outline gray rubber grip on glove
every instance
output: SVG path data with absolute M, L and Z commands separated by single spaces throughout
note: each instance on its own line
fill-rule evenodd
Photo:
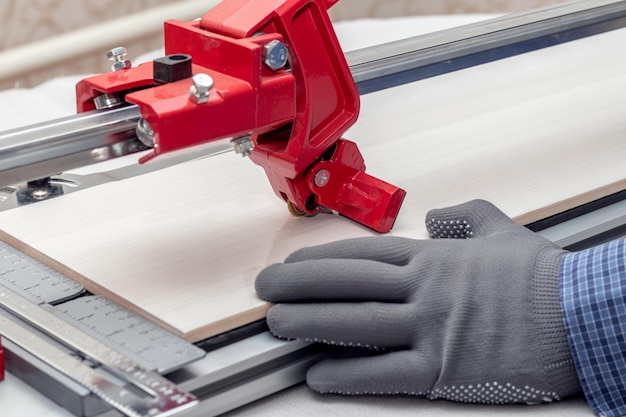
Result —
M 380 351 L 378 355 L 326 360 L 310 368 L 306 380 L 313 390 L 325 393 L 358 394 L 408 394 L 475 403 L 532 403 L 553 401 L 579 393 L 580 388 L 567 343 L 559 302 L 559 260 L 565 252 L 556 245 L 516 224 L 492 204 L 480 199 L 457 206 L 429 211 L 426 221 L 428 230 L 434 240 L 417 240 L 386 236 L 346 240 L 300 250 L 289 256 L 284 263 L 267 267 L 258 276 L 255 289 L 261 298 L 278 304 L 270 309 L 267 319 L 271 332 L 280 338 L 294 338 L 337 345 L 369 347 Z

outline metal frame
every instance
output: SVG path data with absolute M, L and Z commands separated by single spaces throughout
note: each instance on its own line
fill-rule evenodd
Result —
M 297 341 L 291 342 L 281 341 L 264 332 L 215 350 L 209 353 L 202 359 L 177 371 L 166 375 L 167 379 L 178 385 L 180 390 L 194 394 L 202 402 L 175 414 L 181 417 L 207 417 L 219 415 L 299 383 L 303 381 L 306 370 L 323 356 L 316 348 L 307 343 Z M 118 417 L 122 415 L 76 382 L 51 367 L 9 340 L 4 338 L 3 343 L 6 354 L 7 368 L 10 372 L 47 396 L 56 403 L 78 416 L 85 417 Z M 0 308 L 0 318 L 7 315 Z M 40 337 L 47 337 L 41 333 L 35 331 Z
M 353 52 L 347 55 L 354 77 L 362 94 L 398 85 L 518 54 L 626 26 L 626 1 L 579 0 L 552 7 L 509 16 Z M 207 358 L 166 376 L 185 390 L 192 392 L 201 400 L 200 405 L 180 413 L 181 417 L 218 415 L 302 381 L 305 371 L 312 362 L 319 359 L 319 352 L 306 343 L 277 341 L 266 332 L 252 336 L 208 353 Z M 9 371 L 19 375 L 22 368 L 27 370 L 22 377 L 26 378 L 34 366 L 47 376 L 39 389 L 48 389 L 47 395 L 54 396 L 62 392 L 72 404 L 72 411 L 86 415 L 119 416 L 115 411 L 103 412 L 102 404 L 80 387 L 67 384 L 37 359 L 10 342 L 6 346 Z M 624 202 L 620 201 L 592 213 L 581 216 L 540 232 L 560 244 L 571 244 L 601 232 L 622 227 L 625 223 Z M 88 138 L 73 131 L 73 125 L 82 123 L 85 114 L 66 119 L 69 124 L 59 128 L 57 140 L 65 144 L 89 143 Z M 17 131 L 0 134 L 0 162 L 25 143 Z M 112 118 L 117 118 L 115 131 L 105 130 L 104 136 L 127 132 L 138 116 L 136 109 L 128 108 Z M 36 156 L 49 146 L 48 140 L 44 138 L 24 149 Z M 143 171 L 134 166 L 118 170 L 114 179 L 138 175 Z M 54 172 L 60 171 L 55 163 L 47 166 Z M 81 151 L 101 148 L 85 145 Z M 45 124 L 40 126 L 45 131 L 51 126 Z M 5 172 L 0 170 L 0 177 L 4 180 Z M 88 158 L 87 163 L 95 162 Z

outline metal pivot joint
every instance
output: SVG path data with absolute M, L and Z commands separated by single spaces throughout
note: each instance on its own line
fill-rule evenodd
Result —
M 141 120 L 137 130 L 142 141 L 152 147 L 152 152 L 142 158 L 144 162 L 170 152 L 225 138 L 244 138 L 233 141 L 236 151 L 264 168 L 274 192 L 294 210 L 308 216 L 323 212 L 336 212 L 380 232 L 390 231 L 399 210 L 406 191 L 364 173 L 365 165 L 356 144 L 341 137 L 357 119 L 360 103 L 359 95 L 349 67 L 335 35 L 326 10 L 338 0 L 224 0 L 200 19 L 190 22 L 166 21 L 165 26 L 165 53 L 170 60 L 188 56 L 192 58 L 191 74 L 183 79 L 157 76 L 150 63 L 86 79 L 77 85 L 77 100 L 79 112 L 96 108 L 95 97 L 117 94 L 140 108 Z M 115 49 L 110 54 L 117 68 L 124 62 L 125 51 Z M 157 68 L 176 64 L 158 62 Z
M 264 64 L 274 71 L 284 68 L 288 61 L 288 52 L 287 48 L 283 43 L 278 40 L 272 40 L 263 47 Z

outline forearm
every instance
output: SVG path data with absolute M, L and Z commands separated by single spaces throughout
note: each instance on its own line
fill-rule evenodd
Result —
M 584 251 L 566 254 L 561 261 L 561 300 L 566 331 L 578 375 L 588 402 L 598 415 L 610 417 L 626 415 L 626 239 L 620 239 Z

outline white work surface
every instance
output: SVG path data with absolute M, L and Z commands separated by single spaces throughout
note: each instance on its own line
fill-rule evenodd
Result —
M 438 401 L 434 402 L 411 398 L 384 398 L 321 396 L 315 394 L 302 385 L 273 396 L 231 413 L 237 416 L 307 416 L 332 415 L 353 416 L 486 416 L 593 416 L 583 399 L 570 400 L 554 404 L 530 407 L 520 406 L 471 406 Z M 33 90 L 17 90 L 0 93 L 0 114 L 2 118 L 2 129 L 65 115 L 73 112 L 72 86 L 76 77 L 54 81 Z M 451 17 L 447 18 L 417 18 L 382 21 L 351 22 L 338 25 L 338 33 L 346 50 L 404 37 L 444 26 L 453 26 L 478 17 Z M 422 93 L 428 93 L 428 105 L 415 109 L 408 106 L 396 114 L 398 130 L 395 134 L 414 135 L 414 140 L 431 141 L 447 153 L 445 146 L 437 142 L 437 130 L 432 128 L 442 121 L 435 120 L 428 110 L 444 106 L 449 110 L 445 116 L 450 124 L 472 115 L 472 108 L 461 108 L 447 99 L 446 89 L 423 89 Z M 9 374 L 7 380 L 0 385 L 0 415 L 10 417 L 69 417 L 69 413 L 57 407 Z M 598 83 L 588 89 L 607 89 L 603 82 L 615 75 L 610 70 L 611 64 L 602 53 L 610 52 L 611 45 L 623 45 L 624 32 L 583 40 L 563 47 L 570 49 L 573 56 L 585 55 L 589 61 L 604 60 L 608 74 L 597 74 Z M 539 100 L 526 95 L 525 86 L 520 84 L 511 97 L 525 103 L 526 107 L 519 107 L 519 111 L 526 111 L 529 99 L 548 113 L 560 107 L 559 102 L 551 101 L 549 94 Z M 586 141 L 593 141 L 594 123 L 604 124 L 613 119 L 617 113 L 610 96 L 606 96 L 603 109 L 590 120 Z M 572 142 L 570 149 L 554 149 L 552 154 L 539 154 L 535 157 L 546 159 L 546 182 L 563 181 L 566 172 L 549 172 L 550 160 L 562 152 L 566 153 L 583 145 L 579 137 Z M 504 65 L 494 76 L 494 83 L 505 78 L 526 62 L 537 62 L 537 57 L 524 61 L 517 57 L 510 61 L 509 68 L 504 61 L 497 65 Z M 361 120 L 346 136 L 357 141 L 361 132 L 376 130 L 377 126 L 367 123 L 367 111 L 365 105 Z M 438 176 L 446 176 L 445 166 L 428 166 L 426 160 L 420 169 L 424 172 L 424 181 L 436 181 Z M 401 103 L 409 98 L 402 96 L 400 88 L 371 97 L 381 101 L 379 108 L 386 106 L 384 100 Z M 469 79 L 465 81 L 467 93 L 475 95 L 478 100 L 489 92 L 491 84 L 476 84 Z M 374 167 L 377 163 L 377 152 L 383 155 L 385 146 L 385 130 L 380 128 L 380 147 L 364 157 Z M 426 138 L 410 126 L 405 133 L 402 128 L 404 119 L 419 117 L 423 123 L 418 129 L 429 132 Z M 502 109 L 502 124 L 517 115 L 516 101 L 506 103 L 508 107 Z M 478 135 L 483 127 L 477 117 L 474 131 L 468 135 L 468 141 L 462 152 L 482 152 L 472 147 L 471 135 Z M 562 74 L 575 79 L 582 76 L 575 67 Z M 540 77 L 547 68 L 526 68 Z M 529 121 L 528 132 L 510 132 L 532 136 L 536 134 Z M 615 96 L 623 95 L 622 84 L 613 86 Z M 553 192 L 557 202 L 559 189 L 536 190 L 543 193 Z M 587 115 L 574 112 L 571 119 L 579 120 Z M 496 111 L 505 104 L 495 101 L 491 104 Z M 521 198 L 528 198 L 529 190 L 520 190 Z M 603 181 L 590 173 L 588 181 Z M 500 146 L 506 150 L 507 138 L 503 137 Z M 505 167 L 492 175 L 505 175 L 506 171 Z M 574 97 L 587 92 L 583 91 L 572 92 Z M 548 93 L 552 87 L 548 82 L 544 87 Z M 560 119 L 559 123 L 568 123 L 568 119 Z M 410 221 L 409 216 L 404 216 L 403 222 Z M 601 138 L 597 138 L 598 146 L 602 146 Z M 458 84 L 451 83 L 451 88 L 457 88 Z M 288 232 L 297 233 L 297 227 Z M 423 219 L 412 219 L 414 223 Z M 585 169 L 579 166 L 571 169 Z

